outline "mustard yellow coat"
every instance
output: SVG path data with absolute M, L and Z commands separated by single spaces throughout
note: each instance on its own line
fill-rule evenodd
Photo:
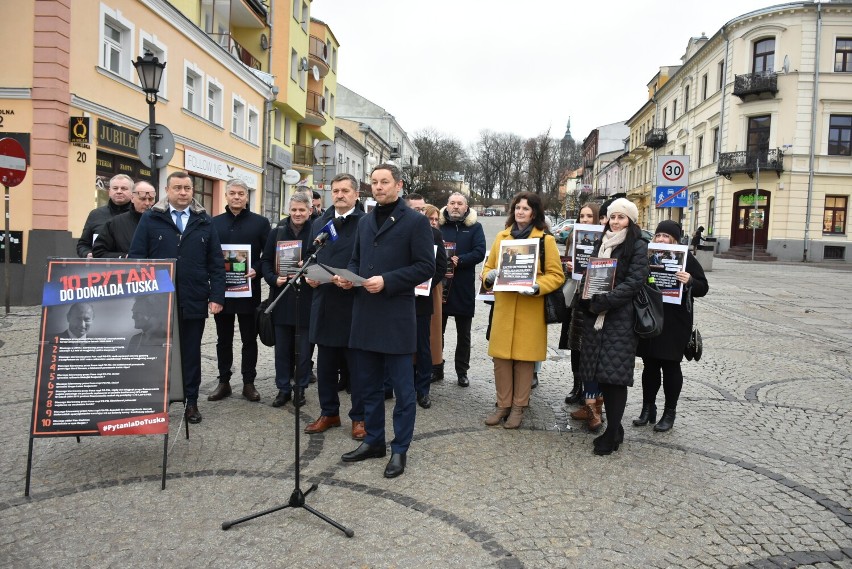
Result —
M 546 359 L 547 345 L 547 332 L 544 316 L 544 295 L 561 287 L 564 282 L 564 274 L 554 236 L 547 234 L 544 241 L 545 271 L 541 272 L 541 263 L 539 263 L 536 281 L 540 288 L 537 296 L 528 296 L 515 292 L 494 292 L 494 308 L 488 354 L 495 358 L 524 361 L 542 361 Z M 496 235 L 482 273 L 483 278 L 491 270 L 497 268 L 501 241 L 513 239 L 508 228 Z M 543 230 L 533 228 L 529 239 L 540 239 L 544 234 Z

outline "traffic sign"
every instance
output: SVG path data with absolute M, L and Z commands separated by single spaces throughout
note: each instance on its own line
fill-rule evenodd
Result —
M 679 187 L 667 187 L 659 186 L 655 188 L 655 202 L 656 208 L 688 207 L 688 197 L 687 186 Z
M 17 140 L 10 138 L 4 138 L 0 140 L 0 183 L 8 187 L 14 187 L 20 184 L 25 178 L 27 171 L 27 157 L 22 145 Z
M 329 163 L 334 164 L 334 144 L 330 141 L 319 141 L 314 147 L 314 156 L 318 163 L 323 164 Z
M 667 187 L 679 187 L 688 185 L 689 166 L 689 156 L 662 155 L 657 157 L 657 174 L 656 185 Z

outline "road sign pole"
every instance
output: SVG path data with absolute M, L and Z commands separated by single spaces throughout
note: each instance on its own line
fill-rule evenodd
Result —
M 5 192 L 5 222 L 4 245 L 4 274 L 5 296 L 5 313 L 10 314 L 10 257 L 11 253 L 10 248 L 10 197 L 9 186 L 4 184 Z

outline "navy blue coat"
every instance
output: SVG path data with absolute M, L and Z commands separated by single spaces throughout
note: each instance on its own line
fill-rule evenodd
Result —
M 353 305 L 356 292 L 355 288 L 345 290 L 332 283 L 324 283 L 313 290 L 309 335 L 311 343 L 325 346 L 345 348 L 349 345 Z M 337 240 L 327 242 L 317 255 L 317 261 L 329 267 L 346 268 L 352 256 L 359 220 L 365 215 L 363 211 L 356 209 L 345 218 L 338 232 Z M 312 238 L 316 237 L 329 220 L 334 219 L 335 213 L 334 208 L 330 208 L 314 222 L 312 229 Z
M 200 204 L 194 200 L 190 206 L 190 217 L 182 236 L 178 230 L 169 211 L 168 200 L 164 198 L 141 216 L 130 247 L 128 258 L 162 259 L 177 258 L 176 269 L 177 298 L 184 319 L 202 319 L 208 316 L 208 301 L 224 305 L 225 277 L 224 262 L 218 236 L 213 226 L 211 218 Z
M 400 198 L 390 216 L 379 229 L 376 222 L 375 210 L 361 218 L 358 227 L 355 247 L 348 269 L 364 278 L 381 275 L 384 280 L 384 289 L 374 295 L 357 286 L 349 347 L 357 349 L 388 354 L 413 354 L 416 350 L 416 321 L 414 297 L 414 287 L 433 276 L 435 269 L 434 240 L 428 218 L 406 206 Z
M 212 218 L 213 225 L 222 244 L 247 244 L 251 246 L 251 266 L 256 272 L 255 278 L 251 280 L 252 296 L 243 298 L 226 298 L 223 313 L 233 314 L 242 313 L 252 313 L 259 304 L 261 299 L 261 274 L 260 259 L 270 231 L 270 222 L 264 217 L 245 209 L 235 216 L 226 205 L 226 212 Z
M 482 226 L 476 221 L 477 215 L 475 211 L 470 208 L 462 221 L 450 221 L 446 214 L 446 207 L 440 211 L 439 222 L 444 241 L 456 243 L 456 254 L 459 258 L 459 263 L 456 267 L 451 283 L 446 283 L 445 288 L 449 286 L 447 301 L 442 307 L 443 315 L 471 317 L 475 314 L 475 297 L 478 286 L 476 270 L 476 265 L 483 261 L 486 251 L 486 243 Z M 448 259 L 448 264 L 453 262 Z
M 289 218 L 283 218 L 278 223 L 277 227 L 272 229 L 268 236 L 261 261 L 261 266 L 263 277 L 269 285 L 271 297 L 276 298 L 289 282 L 280 287 L 275 284 L 278 276 L 275 271 L 276 257 L 276 241 L 302 241 L 301 260 L 306 259 L 311 243 L 311 237 L 310 220 L 306 221 L 298 237 L 293 232 Z M 313 290 L 306 282 L 300 285 L 298 304 L 295 289 L 291 286 L 287 291 L 284 298 L 278 302 L 272 312 L 272 320 L 274 325 L 285 326 L 296 326 L 298 307 L 298 324 L 300 328 L 308 328 L 310 320 L 310 311 Z M 279 239 L 279 227 L 281 235 Z

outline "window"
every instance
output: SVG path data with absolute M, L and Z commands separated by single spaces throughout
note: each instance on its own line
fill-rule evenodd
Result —
M 293 16 L 296 21 L 299 22 L 301 21 L 300 14 L 300 9 L 301 5 L 299 1 L 295 0 L 293 3 Z
M 663 110 L 662 121 L 662 125 L 660 125 L 664 128 L 666 127 L 667 117 L 667 108 L 664 108 Z
M 330 94 L 329 115 L 332 119 L 335 115 L 335 96 L 334 94 Z
M 702 77 L 702 93 L 701 100 L 703 101 L 707 99 L 708 83 L 708 73 L 705 73 Z
M 674 99 L 672 106 L 672 121 L 674 122 L 677 118 L 677 99 Z
M 284 126 L 284 143 L 287 147 L 291 145 L 291 120 L 289 117 L 285 117 Z
M 161 62 L 168 60 L 165 47 L 157 40 L 156 36 L 149 36 L 145 31 L 140 31 L 140 37 L 141 41 L 139 54 L 144 54 L 148 51 Z M 159 97 L 166 99 L 168 73 L 164 72 L 162 75 L 158 93 Z
M 831 115 L 830 119 L 828 143 L 828 155 L 852 156 L 852 116 L 848 115 Z
M 681 156 L 685 156 L 686 154 L 686 144 L 682 144 L 681 147 Z
M 132 65 L 134 24 L 122 17 L 121 11 L 111 9 L 104 4 L 100 4 L 100 53 L 98 57 L 98 66 L 103 69 L 129 81 L 133 79 L 131 75 L 135 75 Z
M 724 86 L 725 76 L 724 78 L 725 72 L 725 64 L 724 59 L 718 63 L 718 90 L 721 91 Z
M 836 40 L 835 63 L 834 72 L 852 72 L 852 38 L 839 38 Z
M 290 64 L 291 70 L 290 78 L 294 81 L 298 81 L 299 71 L 298 66 L 299 68 L 298 54 L 295 49 L 291 49 L 291 60 Z
M 190 176 L 194 189 L 193 197 L 202 205 L 209 214 L 214 215 L 213 206 L 213 180 L 192 174 Z
M 237 136 L 245 139 L 246 106 L 243 100 L 234 95 L 232 105 L 232 119 L 231 132 Z
M 766 73 L 774 71 L 775 38 L 768 38 L 755 42 L 753 56 L 753 73 Z
M 769 139 L 771 124 L 771 119 L 770 115 L 764 115 L 762 116 L 750 117 L 748 120 L 747 145 L 747 160 L 751 161 L 759 158 L 765 158 L 769 148 Z
M 221 86 L 216 83 L 213 78 L 208 79 L 207 94 L 207 111 L 206 116 L 207 120 L 217 125 L 222 126 L 223 102 L 223 91 Z
M 309 17 L 308 4 L 304 0 L 302 1 L 301 22 L 301 26 L 303 30 L 307 34 Z M 298 0 L 293 1 L 298 2 Z
M 258 144 L 259 133 L 258 129 L 259 123 L 259 115 L 257 109 L 249 108 L 248 115 L 248 134 L 247 139 L 254 144 Z
M 701 168 L 703 164 L 703 151 L 704 139 L 703 135 L 697 137 L 697 168 Z
M 323 99 L 321 105 L 322 103 L 322 109 L 321 109 L 324 113 L 328 113 L 328 108 L 327 103 L 329 100 L 329 91 L 327 87 L 324 90 Z
M 333 47 L 332 46 L 331 55 L 331 65 L 332 71 L 336 73 L 337 69 L 337 49 Z
M 281 141 L 282 139 L 282 121 L 281 112 L 276 109 L 274 112 L 274 118 L 273 135 L 276 140 Z
M 719 157 L 720 150 L 719 146 L 720 142 L 719 137 L 719 127 L 713 128 L 713 162 L 717 162 Z
M 687 85 L 684 90 L 684 113 L 688 112 L 689 108 L 689 104 L 690 86 Z
M 184 108 L 189 111 L 197 115 L 202 115 L 202 105 L 204 97 L 203 78 L 202 73 L 189 63 L 185 63 Z
M 708 200 L 708 205 L 707 230 L 706 235 L 712 235 L 714 232 L 715 208 L 715 199 L 711 196 Z
M 106 21 L 104 25 L 104 50 L 102 66 L 112 72 L 120 75 L 121 71 L 122 39 L 123 30 L 112 22 Z
M 840 234 L 845 234 L 845 225 L 848 196 L 826 196 L 825 202 L 823 233 Z

